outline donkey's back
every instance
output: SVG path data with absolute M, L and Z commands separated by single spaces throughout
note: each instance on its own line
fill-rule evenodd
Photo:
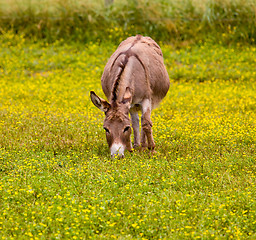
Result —
M 110 58 L 105 67 L 101 81 L 103 90 L 109 101 L 113 98 L 113 93 L 118 91 L 120 98 L 125 91 L 126 87 L 129 87 L 133 95 L 132 104 L 139 104 L 144 98 L 150 98 L 151 102 L 152 108 L 156 107 L 166 94 L 169 88 L 169 77 L 164 64 L 162 51 L 157 43 L 149 37 L 143 37 L 139 35 L 134 37 L 130 37 L 121 43 L 117 49 Z M 116 79 L 121 74 L 119 81 Z

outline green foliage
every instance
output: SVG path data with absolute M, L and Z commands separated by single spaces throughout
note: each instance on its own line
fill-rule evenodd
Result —
M 166 65 L 171 78 L 170 90 L 160 107 L 153 112 L 152 117 L 154 138 L 157 146 L 156 153 L 134 151 L 133 153 L 126 152 L 124 159 L 111 159 L 102 127 L 104 115 L 90 102 L 89 91 L 93 90 L 103 97 L 100 80 L 104 65 L 116 46 L 104 43 L 68 44 L 63 41 L 57 41 L 51 44 L 40 42 L 34 43 L 10 32 L 0 37 L 0 225 L 0 239 L 233 239 L 256 239 L 256 170 L 255 166 L 256 152 L 256 89 L 254 64 L 256 48 L 252 46 L 234 46 L 227 48 L 209 43 L 203 43 L 199 46 L 188 47 L 177 50 L 167 45 L 162 45 Z
M 178 42 L 182 41 L 197 42 L 201 39 L 206 37 L 216 41 L 223 40 L 227 44 L 238 42 L 254 43 L 254 37 L 256 33 L 255 14 L 256 3 L 255 0 L 246 1 L 240 0 L 188 0 L 182 1 L 174 0 L 170 1 L 162 0 L 133 0 L 127 1 L 115 0 L 113 4 L 106 7 L 103 1 L 98 0 L 94 1 L 71 0 L 59 1 L 41 0 L 37 1 L 29 0 L 9 0 L 8 4 L 0 3 L 0 28 L 1 32 L 5 32 L 11 29 L 17 33 L 21 33 L 30 38 L 43 38 L 50 42 L 60 39 L 80 41 L 93 41 L 98 40 L 102 41 L 111 40 L 117 43 L 129 35 L 139 34 L 148 35 L 159 41 L 172 42 Z M 223 39 L 223 33 L 227 34 Z

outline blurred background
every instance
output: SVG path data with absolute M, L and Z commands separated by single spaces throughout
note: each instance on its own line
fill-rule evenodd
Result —
M 206 38 L 216 42 L 221 41 L 227 44 L 236 42 L 249 43 L 255 43 L 256 23 L 256 0 L 148 0 L 0 0 L 0 34 L 10 30 L 23 35 L 28 38 L 35 39 L 44 39 L 49 42 L 59 39 L 64 39 L 68 41 L 103 41 L 110 40 L 114 42 L 118 42 L 128 36 L 138 34 L 148 35 L 158 41 L 167 42 L 183 42 L 196 43 L 201 40 Z

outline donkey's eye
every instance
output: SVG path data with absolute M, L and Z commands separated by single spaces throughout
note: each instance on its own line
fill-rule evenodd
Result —
M 109 129 L 105 127 L 104 126 L 104 131 L 105 129 L 106 133 L 110 133 Z
M 123 132 L 125 133 L 126 132 L 130 129 L 130 126 L 126 126 L 128 127 L 125 127 Z

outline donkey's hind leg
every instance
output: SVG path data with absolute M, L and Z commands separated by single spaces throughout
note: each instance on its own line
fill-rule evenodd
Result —
M 131 109 L 130 112 L 131 117 L 132 121 L 132 126 L 134 134 L 134 148 L 136 148 L 140 146 L 140 122 L 138 114 L 139 113 L 135 110 Z
M 147 138 L 148 145 L 148 149 L 153 150 L 155 147 L 155 145 L 152 132 L 152 122 L 150 118 L 151 114 L 151 103 L 149 99 L 145 99 L 142 103 L 142 120 L 141 118 L 142 126 L 142 146 L 146 140 Z
M 147 148 L 148 144 L 147 143 L 147 137 L 145 131 L 144 132 L 143 127 L 141 129 L 141 146 L 143 149 Z M 143 120 L 141 118 L 141 126 L 143 126 Z

